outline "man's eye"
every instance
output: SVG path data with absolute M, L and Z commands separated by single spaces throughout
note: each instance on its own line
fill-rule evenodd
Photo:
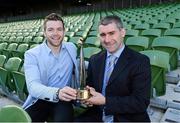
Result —
M 106 35 L 104 34 L 100 34 L 101 37 L 104 37 Z

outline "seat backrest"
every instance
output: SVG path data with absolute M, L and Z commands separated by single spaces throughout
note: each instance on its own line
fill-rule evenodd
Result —
M 98 47 L 100 46 L 100 41 L 98 37 L 87 37 L 87 39 L 85 41 L 86 44 L 90 44 L 95 46 Z
M 18 45 L 17 43 L 13 43 L 9 44 L 9 45 L 7 49 L 10 51 L 16 50 L 16 49 Z
M 170 70 L 169 60 L 170 58 L 169 54 L 163 51 L 155 50 L 147 50 L 139 52 L 146 55 L 150 58 L 150 61 L 151 65 L 155 65 L 156 66 L 161 67 L 168 71 Z
M 164 47 L 168 47 L 177 48 L 175 49 L 180 50 L 180 43 L 179 38 L 171 36 L 165 36 L 161 37 L 155 38 L 152 44 L 152 47 L 158 47 L 159 46 Z
M 18 57 L 12 57 L 8 59 L 7 64 L 6 62 L 4 66 L 5 68 L 6 69 L 9 71 L 18 71 L 19 67 L 20 67 L 21 63 L 22 60 Z
M 84 53 L 85 60 L 86 59 L 87 59 L 91 57 L 92 55 L 97 53 L 101 51 L 101 49 L 96 47 L 88 47 L 83 49 Z
M 2 107 L 0 110 L 0 122 L 22 122 L 31 123 L 31 119 L 27 112 L 20 107 L 15 105 L 9 105 Z
M 0 55 L 0 67 L 3 67 L 4 63 L 5 63 L 6 57 L 5 55 Z
M 141 51 L 140 53 L 147 55 L 149 57 L 151 66 L 151 80 L 152 78 L 151 82 L 152 86 L 151 87 L 151 97 L 157 96 L 161 96 L 165 94 L 166 90 L 166 86 L 165 75 L 168 70 L 169 72 L 170 67 L 169 62 L 169 54 L 165 52 L 156 50 L 147 50 L 145 51 Z
M 180 28 L 175 28 L 173 29 L 169 29 L 165 31 L 164 36 L 171 36 L 180 37 Z
M 17 51 L 21 52 L 25 52 L 28 48 L 28 44 L 24 43 L 25 44 L 20 44 L 17 49 Z
M 43 41 L 43 37 L 39 36 L 37 38 L 36 36 L 33 40 L 34 43 L 41 43 Z
M 146 37 L 139 36 L 137 37 L 129 37 L 126 41 L 126 45 L 131 46 L 129 47 L 133 47 L 134 45 L 134 48 L 133 49 L 137 51 L 139 51 L 147 49 L 149 45 L 149 39 Z M 141 49 L 136 49 L 135 46 L 137 46 L 141 47 Z
M 0 46 L 0 50 L 8 48 L 7 47 L 8 43 L 4 42 L 5 43 L 1 43 Z

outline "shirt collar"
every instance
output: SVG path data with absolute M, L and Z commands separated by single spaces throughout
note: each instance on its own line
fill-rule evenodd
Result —
M 120 48 L 114 53 L 113 54 L 107 51 L 107 56 L 108 58 L 111 54 L 112 55 L 116 57 L 119 58 L 122 53 L 123 49 L 124 51 L 125 45 L 123 44 L 121 48 Z
M 52 50 L 48 47 L 47 42 L 47 40 L 45 40 L 42 45 L 43 45 L 43 46 L 48 54 L 52 53 Z M 62 45 L 60 50 L 64 49 L 65 47 L 65 45 L 63 41 L 62 44 L 60 45 Z

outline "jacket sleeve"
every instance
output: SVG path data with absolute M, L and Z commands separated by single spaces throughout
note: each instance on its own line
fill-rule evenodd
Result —
M 24 67 L 25 73 L 26 82 L 28 90 L 30 95 L 35 98 L 44 100 L 48 101 L 57 102 L 57 100 L 54 101 L 53 98 L 55 93 L 57 92 L 58 88 L 52 87 L 48 87 L 43 84 L 42 83 L 40 77 L 40 73 L 38 67 L 38 63 L 35 55 L 31 52 L 26 52 L 25 55 Z

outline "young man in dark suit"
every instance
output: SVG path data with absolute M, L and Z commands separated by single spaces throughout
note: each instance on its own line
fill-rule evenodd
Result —
M 83 103 L 90 107 L 87 111 L 79 117 L 77 121 L 92 121 L 115 122 L 129 122 L 134 121 L 138 122 L 139 121 L 148 122 L 150 121 L 149 117 L 147 113 L 147 108 L 150 102 L 151 75 L 150 64 L 149 58 L 146 56 L 132 50 L 127 47 L 123 42 L 124 37 L 126 32 L 123 26 L 121 19 L 117 16 L 109 16 L 102 18 L 99 24 L 99 30 L 100 40 L 101 44 L 106 50 L 94 55 L 90 58 L 89 63 L 87 77 L 87 88 L 89 89 L 92 96 L 88 99 L 83 101 Z

